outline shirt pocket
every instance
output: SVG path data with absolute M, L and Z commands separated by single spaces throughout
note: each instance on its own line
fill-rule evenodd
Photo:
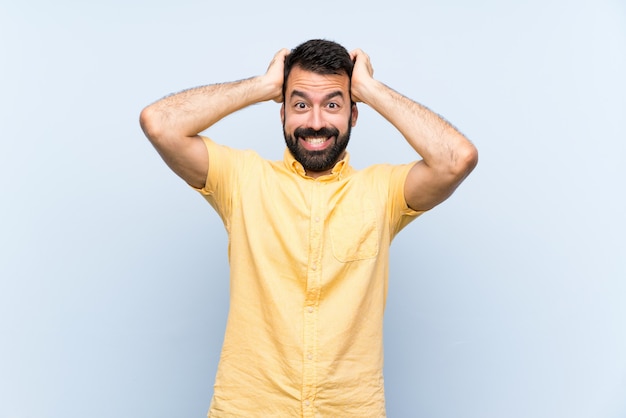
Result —
M 333 254 L 335 258 L 341 262 L 347 262 L 373 258 L 377 256 L 379 247 L 378 230 L 375 212 L 370 202 L 366 201 L 360 201 L 358 206 L 352 206 L 354 209 L 345 209 L 345 205 L 336 209 L 335 213 L 330 217 L 329 223 L 330 237 Z

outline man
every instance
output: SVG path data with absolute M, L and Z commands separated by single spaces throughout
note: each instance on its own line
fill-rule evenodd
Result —
M 339 44 L 324 40 L 310 40 L 290 51 L 283 49 L 275 55 L 265 74 L 241 81 L 198 87 L 167 97 L 145 108 L 141 115 L 141 125 L 149 139 L 172 170 L 204 196 L 221 217 L 228 232 L 231 276 L 229 317 L 209 417 L 385 417 L 383 377 L 382 321 L 387 290 L 389 246 L 393 237 L 414 218 L 445 200 L 472 170 L 477 161 L 477 151 L 465 137 L 435 113 L 401 95 L 375 79 L 369 57 L 359 49 L 349 53 Z M 271 100 L 281 103 L 280 113 L 287 147 L 283 161 L 266 161 L 254 152 L 231 149 L 198 134 L 229 114 L 253 104 Z M 394 166 L 383 163 L 358 171 L 350 167 L 346 147 L 358 116 L 357 101 L 368 105 L 394 125 L 422 159 L 414 163 Z

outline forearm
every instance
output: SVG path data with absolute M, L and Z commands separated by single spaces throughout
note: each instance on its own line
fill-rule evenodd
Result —
M 250 105 L 273 99 L 272 94 L 276 88 L 265 82 L 262 76 L 258 76 L 240 81 L 209 85 L 190 89 L 166 97 L 145 108 L 141 116 L 141 123 L 148 136 L 152 138 L 165 135 L 175 137 L 192 137 L 205 130 L 226 116 Z
M 469 152 L 473 146 L 465 137 L 443 118 L 424 106 L 411 100 L 376 80 L 372 80 L 361 93 L 361 100 L 387 119 L 390 123 L 396 127 L 415 151 L 422 157 L 425 164 L 432 168 L 439 168 L 447 170 L 464 170 L 464 167 L 456 167 L 463 162 L 463 154 Z

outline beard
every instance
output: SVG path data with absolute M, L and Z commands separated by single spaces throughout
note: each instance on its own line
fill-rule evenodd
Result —
M 283 123 L 283 132 L 287 147 L 293 156 L 303 167 L 308 172 L 322 172 L 332 169 L 346 149 L 350 138 L 351 128 L 350 123 L 346 132 L 342 134 L 335 128 L 323 128 L 319 130 L 315 130 L 310 128 L 296 128 L 292 135 L 286 132 Z M 336 139 L 330 147 L 323 150 L 315 151 L 306 150 L 300 144 L 298 138 L 303 137 L 330 137 L 332 136 Z

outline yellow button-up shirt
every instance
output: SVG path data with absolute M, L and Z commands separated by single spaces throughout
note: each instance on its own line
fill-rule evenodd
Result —
M 348 156 L 336 164 L 331 174 L 315 179 L 307 176 L 304 169 L 286 149 L 283 161 L 266 161 L 255 152 L 237 150 L 217 144 L 204 137 L 210 160 L 206 185 L 200 191 L 221 217 L 229 235 L 230 289 L 230 306 L 225 336 L 208 417 L 359 417 L 385 417 L 383 371 L 383 315 L 387 292 L 389 247 L 393 237 L 420 213 L 410 209 L 404 200 L 403 187 L 410 165 L 375 165 L 363 170 L 355 170 L 348 163 Z

